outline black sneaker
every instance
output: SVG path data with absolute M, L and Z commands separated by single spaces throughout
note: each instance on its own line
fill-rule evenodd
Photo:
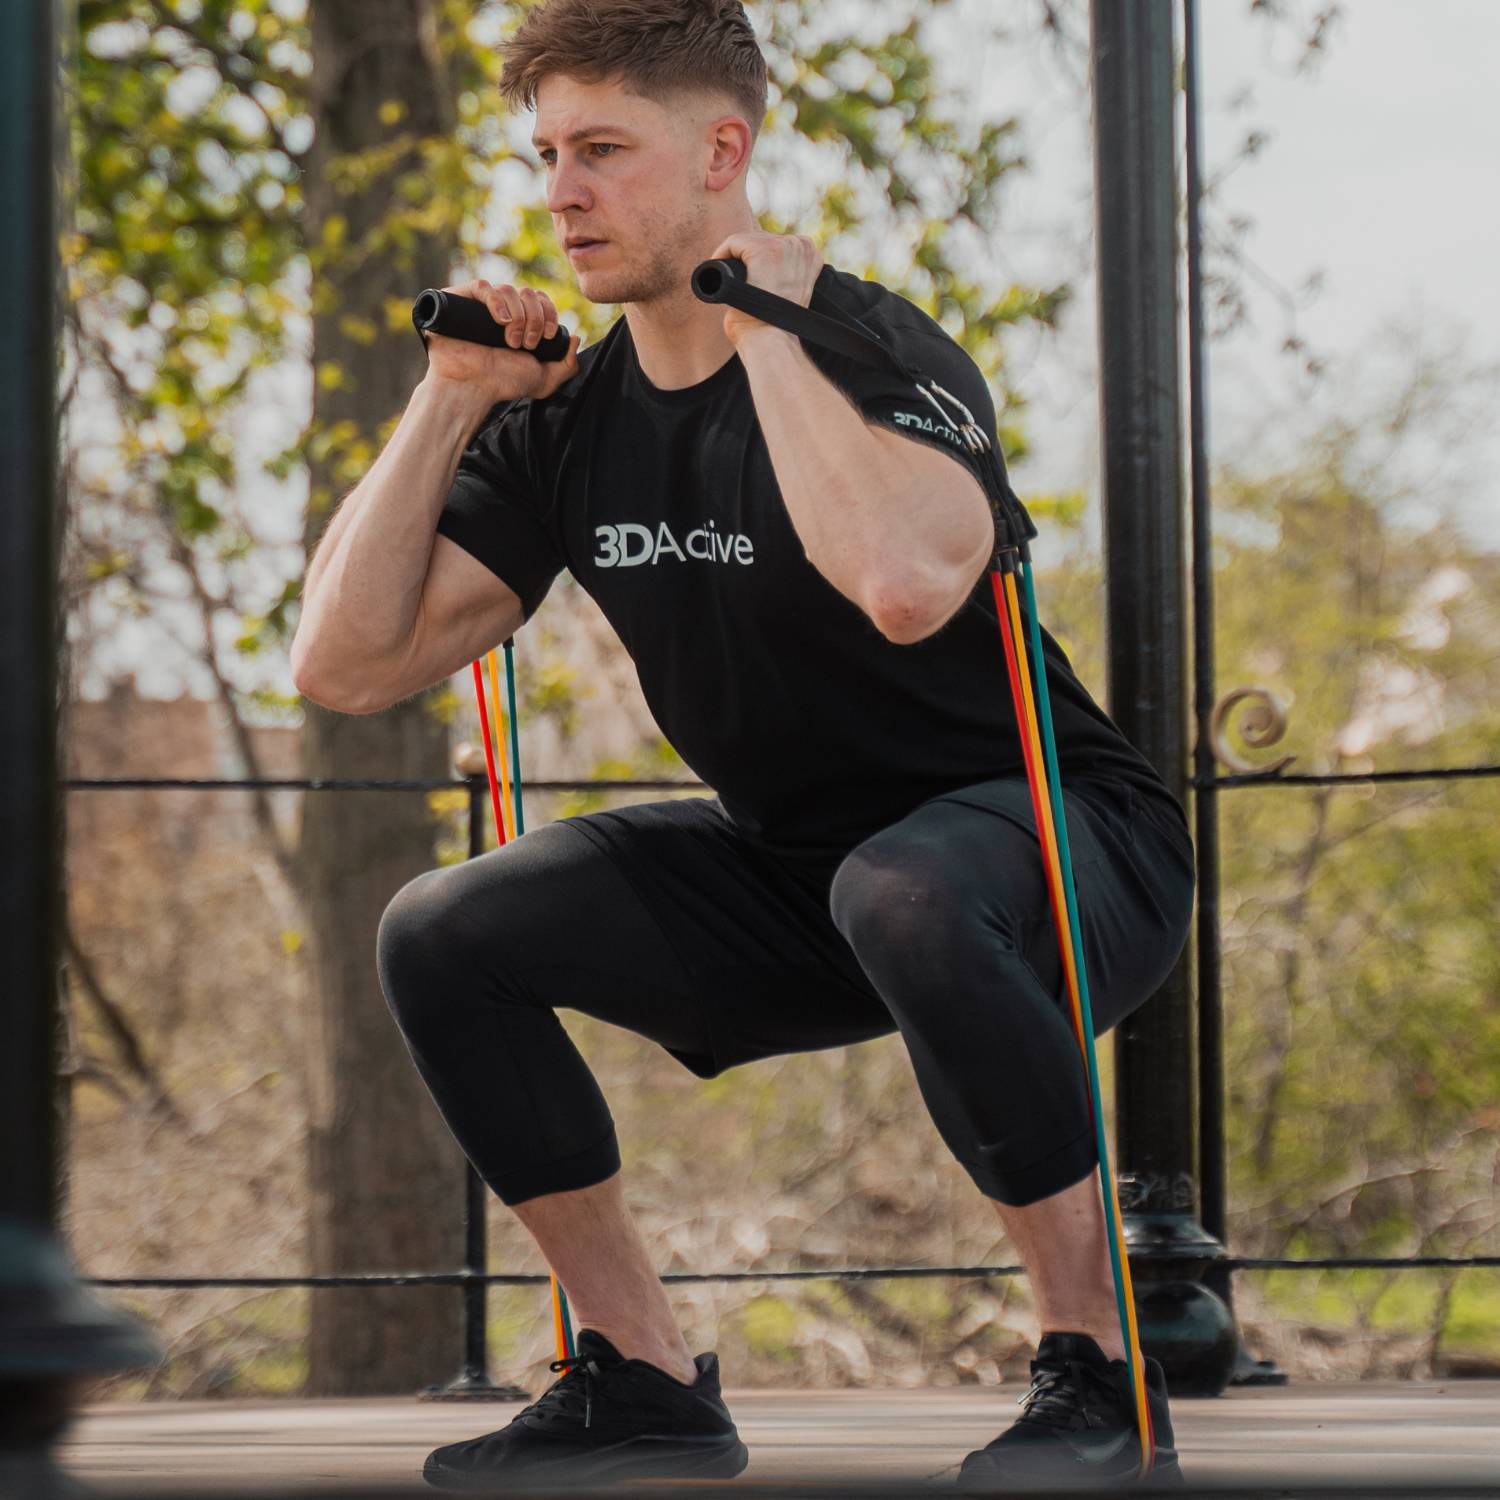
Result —
M 749 1458 L 721 1396 L 717 1354 L 709 1352 L 696 1355 L 697 1381 L 687 1386 L 648 1361 L 624 1358 L 603 1334 L 585 1327 L 577 1332 L 576 1353 L 549 1366 L 563 1375 L 500 1431 L 437 1449 L 427 1459 L 423 1477 L 435 1487 L 465 1490 L 613 1481 L 620 1478 L 651 1477 L 729 1478 L 744 1470 Z
M 1024 1414 L 996 1439 L 964 1459 L 956 1485 L 962 1493 L 981 1494 L 1023 1489 L 1177 1488 L 1183 1484 L 1168 1407 L 1165 1375 L 1158 1360 L 1144 1357 L 1148 1403 L 1156 1446 L 1154 1469 L 1143 1479 L 1137 1479 L 1141 1453 L 1133 1393 L 1125 1359 L 1110 1360 L 1091 1336 L 1072 1332 L 1045 1332 L 1030 1366 L 1031 1386 L 1019 1399 Z

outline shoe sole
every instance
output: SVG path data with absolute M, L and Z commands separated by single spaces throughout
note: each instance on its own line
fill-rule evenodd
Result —
M 748 1448 L 737 1438 L 727 1441 L 717 1438 L 695 1444 L 686 1439 L 637 1437 L 605 1450 L 581 1454 L 540 1465 L 507 1467 L 487 1473 L 455 1470 L 428 1461 L 422 1475 L 432 1487 L 460 1491 L 493 1491 L 507 1487 L 542 1488 L 637 1478 L 667 1479 L 674 1478 L 735 1478 L 749 1463 Z
M 1008 1494 L 1015 1491 L 1067 1493 L 1126 1490 L 1153 1491 L 1183 1488 L 1186 1482 L 1175 1450 L 1158 1449 L 1154 1466 L 1145 1478 L 1135 1479 L 1138 1465 L 1133 1464 L 1127 1469 L 1091 1468 L 1080 1462 L 1075 1468 L 1047 1473 L 1029 1472 L 1016 1467 L 1005 1473 L 997 1469 L 988 1473 L 977 1465 L 968 1475 L 960 1474 L 955 1481 L 955 1488 L 959 1494 L 984 1495 Z

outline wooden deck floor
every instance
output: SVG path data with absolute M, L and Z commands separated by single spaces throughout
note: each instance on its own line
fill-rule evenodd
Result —
M 67 1472 L 99 1496 L 180 1496 L 433 1495 L 419 1480 L 423 1458 L 433 1446 L 502 1427 L 517 1407 L 506 1404 L 430 1404 L 409 1400 L 106 1405 L 85 1409 L 59 1452 Z M 1319 1385 L 1235 1389 L 1218 1398 L 1173 1398 L 1172 1413 L 1189 1492 L 1291 1496 L 1304 1492 L 1500 1496 L 1500 1380 Z M 731 1390 L 725 1393 L 752 1460 L 740 1478 L 715 1485 L 628 1486 L 636 1494 L 653 1490 L 798 1494 L 923 1493 L 948 1489 L 964 1454 L 988 1441 L 1013 1419 L 1020 1385 L 929 1390 Z

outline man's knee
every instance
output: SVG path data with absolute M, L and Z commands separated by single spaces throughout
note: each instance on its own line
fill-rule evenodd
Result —
M 836 926 L 867 970 L 877 967 L 888 973 L 894 968 L 921 974 L 935 960 L 940 962 L 958 946 L 967 946 L 966 935 L 978 925 L 974 894 L 962 879 L 956 877 L 942 850 L 880 833 L 865 841 L 842 861 L 830 889 L 830 912 Z
M 419 875 L 401 888 L 385 907 L 377 929 L 376 952 L 377 971 L 386 1002 L 403 1030 L 409 1031 L 450 989 L 444 980 L 452 953 L 447 917 L 449 911 L 444 880 L 449 871 L 435 868 Z
M 455 1008 L 473 1004 L 480 987 L 492 998 L 503 984 L 518 943 L 525 941 L 522 894 L 526 876 L 520 870 L 504 874 L 492 867 L 482 870 L 472 862 L 425 871 L 403 886 L 386 906 L 377 930 L 376 957 L 380 984 L 394 1017 L 408 1037 L 427 1026 L 447 1026 Z

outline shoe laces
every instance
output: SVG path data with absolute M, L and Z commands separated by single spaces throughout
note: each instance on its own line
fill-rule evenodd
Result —
M 1068 1361 L 1066 1366 L 1033 1366 L 1031 1385 L 1016 1400 L 1024 1408 L 1021 1420 L 1062 1426 L 1087 1425 L 1082 1373 L 1090 1367 L 1075 1361 Z
M 590 1427 L 595 1378 L 604 1374 L 596 1360 L 589 1356 L 575 1354 L 549 1362 L 549 1370 L 563 1373 L 535 1402 L 523 1409 L 519 1416 L 537 1413 L 546 1417 L 577 1417 L 581 1408 L 585 1427 Z

